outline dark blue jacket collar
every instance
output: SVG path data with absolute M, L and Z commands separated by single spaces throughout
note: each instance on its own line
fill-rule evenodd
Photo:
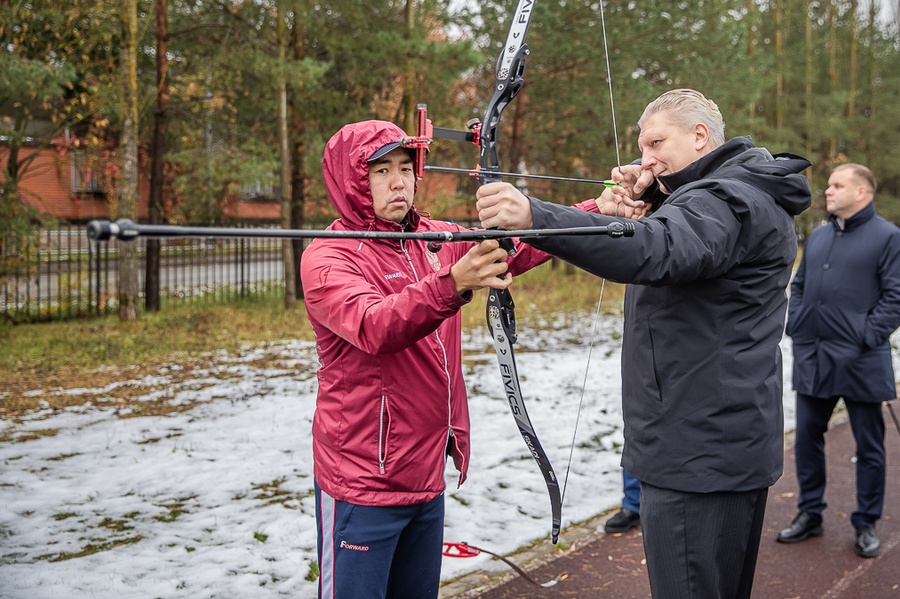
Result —
M 876 213 L 874 203 L 872 202 L 849 218 L 845 220 L 833 215 L 829 215 L 829 221 L 836 230 L 842 231 L 859 227 L 874 218 Z

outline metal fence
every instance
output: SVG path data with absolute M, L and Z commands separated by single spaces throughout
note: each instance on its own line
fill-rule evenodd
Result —
M 8 241 L 0 253 L 0 318 L 13 323 L 35 322 L 96 316 L 118 310 L 118 269 L 117 246 L 124 242 L 109 241 L 90 242 L 83 225 L 68 225 Z M 170 302 L 197 301 L 223 301 L 269 294 L 284 294 L 284 285 L 281 241 L 276 239 L 193 239 L 160 239 L 160 299 L 163 307 Z M 137 243 L 140 262 L 139 275 L 142 298 L 145 290 L 145 273 L 146 239 L 141 238 L 127 243 Z

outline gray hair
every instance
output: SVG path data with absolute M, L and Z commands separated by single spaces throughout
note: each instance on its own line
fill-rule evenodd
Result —
M 646 107 L 638 122 L 639 127 L 643 127 L 644 122 L 653 115 L 659 112 L 668 111 L 670 122 L 685 131 L 689 130 L 698 123 L 704 124 L 708 129 L 713 147 L 717 147 L 725 143 L 725 123 L 717 104 L 699 92 L 691 89 L 675 89 L 664 93 Z

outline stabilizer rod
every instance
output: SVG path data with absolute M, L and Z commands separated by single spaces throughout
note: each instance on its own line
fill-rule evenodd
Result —
M 186 238 L 193 237 L 299 239 L 326 238 L 419 240 L 438 242 L 470 242 L 490 239 L 529 238 L 563 236 L 607 235 L 613 237 L 632 237 L 636 228 L 632 222 L 620 221 L 604 225 L 561 229 L 529 230 L 498 230 L 426 231 L 416 232 L 364 231 L 243 228 L 215 227 L 198 227 L 165 225 L 137 224 L 125 218 L 116 221 L 92 220 L 87 224 L 88 238 L 94 241 L 114 239 L 121 241 L 131 241 L 139 237 L 156 238 Z

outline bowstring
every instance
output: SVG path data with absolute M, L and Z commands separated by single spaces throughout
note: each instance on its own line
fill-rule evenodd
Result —
M 605 20 L 604 2 L 601 0 L 600 5 L 601 24 L 604 46 L 604 51 L 606 67 L 611 114 L 614 138 L 614 142 L 617 168 L 621 168 L 621 161 L 619 147 L 619 141 L 617 131 L 616 116 L 616 112 L 614 104 L 614 97 L 612 83 L 612 77 L 610 65 L 608 44 L 607 39 L 607 32 Z M 618 215 L 618 206 L 617 208 L 617 217 Z
M 561 504 L 564 505 L 567 485 L 572 463 L 580 416 L 583 406 L 591 359 L 598 325 L 601 313 L 602 302 L 606 279 L 601 277 L 601 285 L 598 302 L 593 319 L 589 341 L 588 353 L 576 416 L 561 495 Z M 616 168 L 620 169 L 621 165 L 614 101 L 607 35 L 605 20 L 604 1 L 599 2 L 600 7 L 601 25 L 611 113 L 616 159 Z M 615 216 L 618 217 L 619 207 L 617 202 Z

